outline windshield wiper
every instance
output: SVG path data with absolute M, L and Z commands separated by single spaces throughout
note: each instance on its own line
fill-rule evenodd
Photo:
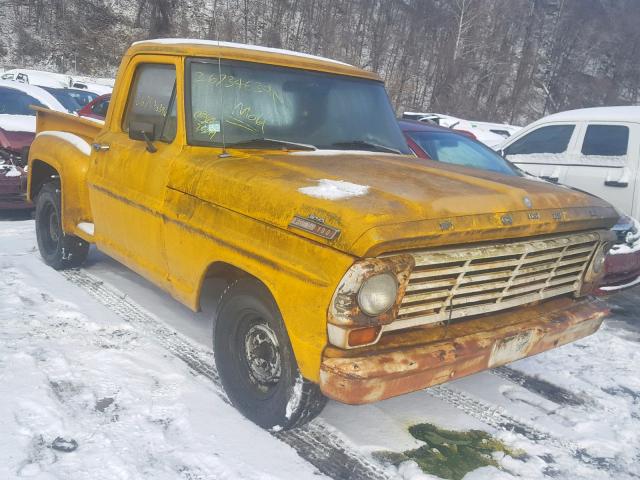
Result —
M 336 142 L 331 145 L 337 147 L 344 147 L 349 148 L 349 147 L 373 149 L 376 151 L 399 154 L 403 153 L 400 150 L 382 145 L 362 140 L 353 140 L 351 141 Z
M 227 144 L 226 147 L 233 148 L 268 146 L 280 146 L 289 149 L 306 150 L 313 151 L 318 149 L 314 146 L 309 144 L 305 144 L 276 139 L 266 138 L 257 138 L 249 140 Z

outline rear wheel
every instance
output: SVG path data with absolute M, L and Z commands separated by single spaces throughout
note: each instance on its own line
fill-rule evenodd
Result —
M 249 419 L 264 428 L 276 428 L 289 429 L 307 423 L 321 412 L 327 401 L 317 385 L 303 378 L 298 369 L 285 327 L 275 302 L 265 287 L 253 278 L 242 278 L 231 283 L 222 295 L 218 308 L 214 331 L 214 351 L 216 363 L 223 386 L 232 403 Z
M 36 200 L 35 218 L 37 243 L 42 257 L 47 264 L 57 270 L 76 267 L 82 264 L 86 259 L 89 249 L 89 244 L 80 238 L 72 235 L 67 235 L 62 231 L 61 217 L 60 189 L 58 183 L 47 183 L 41 189 Z

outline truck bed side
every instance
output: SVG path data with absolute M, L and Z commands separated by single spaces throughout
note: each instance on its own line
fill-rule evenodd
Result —
M 103 127 L 102 123 L 43 108 L 34 107 L 37 113 L 36 137 L 30 148 L 29 158 L 28 199 L 34 202 L 42 185 L 50 181 L 59 181 L 62 187 L 62 223 L 65 232 L 74 234 L 91 242 L 91 236 L 77 227 L 80 222 L 92 222 L 92 218 L 86 181 L 86 175 L 89 165 L 91 153 L 91 144 Z

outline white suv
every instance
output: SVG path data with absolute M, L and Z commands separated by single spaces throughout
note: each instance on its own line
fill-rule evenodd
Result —
M 562 112 L 545 117 L 529 125 L 502 143 L 498 148 L 503 156 L 527 172 L 550 181 L 575 187 L 607 200 L 623 212 L 636 218 L 640 217 L 640 189 L 635 189 L 638 182 L 638 165 L 640 153 L 640 106 L 589 108 Z

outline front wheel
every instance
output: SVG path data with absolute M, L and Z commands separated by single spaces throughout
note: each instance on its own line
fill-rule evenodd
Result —
M 273 298 L 264 286 L 252 278 L 242 278 L 230 284 L 223 294 L 218 307 L 214 330 L 214 352 L 216 364 L 225 391 L 236 408 L 249 419 L 263 428 L 288 429 L 307 423 L 321 412 L 327 401 L 317 385 L 303 378 L 300 373 L 281 316 Z
M 88 254 L 89 244 L 80 238 L 72 235 L 66 235 L 63 231 L 61 221 L 60 189 L 57 183 L 52 182 L 44 185 L 37 196 L 35 216 L 37 242 L 42 257 L 47 264 L 57 270 L 80 266 L 85 260 Z

